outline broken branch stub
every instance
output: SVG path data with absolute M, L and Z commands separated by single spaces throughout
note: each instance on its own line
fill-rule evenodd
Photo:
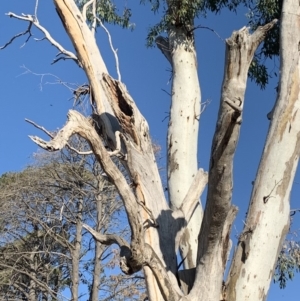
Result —
M 230 229 L 232 221 L 227 219 L 234 219 L 235 213 L 231 206 L 233 182 L 233 160 L 237 145 L 242 119 L 242 114 L 249 67 L 257 48 L 270 29 L 276 24 L 277 19 L 268 24 L 259 28 L 250 36 L 249 28 L 245 27 L 238 31 L 234 32 L 230 38 L 226 40 L 225 69 L 219 110 L 217 124 L 212 144 L 210 164 L 208 190 L 205 210 L 199 238 L 197 263 L 201 263 L 197 268 L 195 284 L 191 293 L 194 297 L 201 293 L 203 300 L 217 300 L 218 295 L 221 290 L 223 274 L 226 262 L 224 254 L 228 252 L 229 241 L 223 237 Z M 216 289 L 213 291 L 206 289 L 214 283 Z M 232 214 L 228 213 L 233 210 Z

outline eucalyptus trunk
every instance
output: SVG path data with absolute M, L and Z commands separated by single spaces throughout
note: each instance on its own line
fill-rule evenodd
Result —
M 290 221 L 290 194 L 298 164 L 300 149 L 300 120 L 299 116 L 300 102 L 300 57 L 299 53 L 300 21 L 300 2 L 291 0 L 284 0 L 282 9 L 280 39 L 280 81 L 279 90 L 264 149 L 254 184 L 244 229 L 239 238 L 238 246 L 233 259 L 227 282 L 228 300 L 266 300 L 274 269 L 284 239 L 289 229 Z
M 186 24 L 169 24 L 167 29 L 168 38 L 158 37 L 156 43 L 171 64 L 173 76 L 172 83 L 170 117 L 168 129 L 168 187 L 170 206 L 166 200 L 154 154 L 148 125 L 123 83 L 109 75 L 95 41 L 94 32 L 86 25 L 85 18 L 72 0 L 53 0 L 56 8 L 76 51 L 76 62 L 86 72 L 93 104 L 93 114 L 88 118 L 73 110 L 69 110 L 67 122 L 51 141 L 47 142 L 37 137 L 30 138 L 45 150 L 54 151 L 62 149 L 72 135 L 77 134 L 86 139 L 107 176 L 116 187 L 123 201 L 131 231 L 130 243 L 118 235 L 102 234 L 83 225 L 102 245 L 118 244 L 120 248 L 120 268 L 128 275 L 144 269 L 149 301 L 168 301 L 265 300 L 273 274 L 274 266 L 289 224 L 289 197 L 298 161 L 300 129 L 299 108 L 299 67 L 300 5 L 298 1 L 284 0 L 283 12 L 281 20 L 281 66 L 280 89 L 264 150 L 254 186 L 244 230 L 240 236 L 238 244 L 227 279 L 224 282 L 224 273 L 231 248 L 230 231 L 238 209 L 232 204 L 233 174 L 233 162 L 242 122 L 248 71 L 255 52 L 271 28 L 276 24 L 277 20 L 258 28 L 251 35 L 246 27 L 234 32 L 226 41 L 225 68 L 217 123 L 212 145 L 209 172 L 198 169 L 197 158 L 198 136 L 201 98 L 193 33 L 193 18 Z M 208 181 L 208 190 L 205 209 L 201 207 L 200 196 Z M 185 271 L 178 271 L 177 257 L 179 248 L 184 261 Z M 124 167 L 125 171 L 119 169 L 116 160 Z M 168 6 L 174 5 L 175 1 L 167 1 Z

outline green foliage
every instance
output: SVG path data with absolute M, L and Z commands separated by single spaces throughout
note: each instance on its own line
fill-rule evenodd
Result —
M 263 64 L 260 63 L 260 59 L 256 54 L 252 62 L 251 63 L 249 70 L 249 78 L 254 81 L 262 89 L 264 89 L 268 83 L 269 76 L 268 74 L 267 67 Z
M 126 7 L 123 8 L 121 14 L 118 14 L 119 10 L 117 6 L 113 0 L 97 0 L 96 5 L 96 14 L 99 19 L 104 23 L 112 24 L 121 26 L 123 28 L 129 28 L 133 29 L 134 25 L 130 23 L 130 19 L 132 14 L 130 9 Z M 94 17 L 92 11 L 92 5 L 89 5 L 87 12 L 87 20 L 92 24 Z M 77 0 L 76 3 L 82 11 L 83 6 L 90 0 Z M 98 23 L 97 21 L 97 25 L 99 25 Z
M 260 26 L 262 26 L 270 22 L 275 19 L 280 19 L 282 4 L 282 0 L 206 0 L 205 2 L 204 9 L 207 10 L 218 13 L 225 7 L 235 12 L 237 7 L 242 4 L 249 9 L 247 16 L 249 20 L 248 24 L 253 32 L 255 30 Z M 249 78 L 255 82 L 260 88 L 264 89 L 268 83 L 270 77 L 277 74 L 274 72 L 270 72 L 265 64 L 267 59 L 273 59 L 279 56 L 279 26 L 280 22 L 278 22 L 265 38 L 259 51 L 255 56 L 249 70 Z
M 221 9 L 226 8 L 232 11 L 235 11 L 239 5 L 243 5 L 249 9 L 247 16 L 249 20 L 248 24 L 253 32 L 255 30 L 260 26 L 262 26 L 270 22 L 275 19 L 280 19 L 283 0 L 204 0 L 205 2 L 203 9 L 209 11 L 219 13 Z M 274 72 L 270 72 L 265 64 L 267 59 L 273 59 L 279 56 L 279 21 L 265 38 L 259 51 L 255 56 L 249 70 L 249 78 L 255 82 L 262 89 L 264 89 L 268 83 L 270 77 L 277 74 Z
M 149 2 L 151 6 L 151 10 L 156 13 L 162 6 L 162 17 L 160 21 L 152 27 L 149 30 L 147 38 L 147 46 L 152 47 L 156 37 L 161 33 L 167 31 L 173 26 L 178 27 L 182 27 L 189 31 L 193 28 L 194 19 L 198 17 L 203 13 L 205 0 L 160 0 L 141 0 L 141 3 L 146 4 L 144 3 Z
M 204 9 L 208 11 L 216 12 L 217 13 L 221 11 L 224 7 L 232 11 L 235 11 L 238 6 L 242 4 L 244 4 L 245 6 L 246 3 L 256 1 L 254 0 L 204 0 Z
M 156 13 L 162 8 L 162 16 L 160 21 L 149 29 L 147 40 L 147 46 L 150 47 L 154 45 L 155 38 L 160 34 L 169 30 L 171 26 L 182 26 L 189 30 L 193 28 L 194 19 L 201 16 L 205 17 L 208 11 L 220 13 L 222 9 L 226 8 L 232 11 L 236 12 L 238 6 L 243 5 L 249 9 L 247 16 L 249 20 L 248 24 L 253 32 L 258 27 L 266 24 L 270 22 L 274 19 L 279 19 L 281 14 L 282 0 L 180 0 L 140 0 L 144 5 L 146 2 L 150 3 L 152 11 Z M 264 41 L 260 50 L 255 56 L 249 70 L 249 78 L 254 81 L 260 88 L 264 89 L 268 83 L 270 77 L 277 74 L 269 71 L 265 63 L 267 59 L 272 59 L 278 57 L 279 53 L 279 25 L 277 24 L 268 34 Z
M 255 55 L 255 66 L 250 68 L 249 73 L 250 78 L 254 80 L 261 88 L 265 88 L 268 82 L 268 79 L 274 74 L 276 77 L 276 74 L 269 71 L 265 65 L 266 59 L 273 59 L 279 56 L 279 28 L 280 22 L 278 22 L 272 30 L 271 29 L 263 42 L 259 52 Z M 249 12 L 247 16 L 249 19 L 249 25 L 254 32 L 259 26 L 262 26 L 270 22 L 275 19 L 280 19 L 282 6 L 282 0 L 259 0 L 255 1 L 255 5 L 251 5 L 254 0 L 248 2 Z
M 274 278 L 274 282 L 278 282 L 281 289 L 285 288 L 288 280 L 289 280 L 293 279 L 294 275 L 295 272 L 299 272 L 300 270 L 300 245 L 299 243 L 292 240 L 290 241 L 286 242 L 282 250 L 279 255 L 275 271 Z

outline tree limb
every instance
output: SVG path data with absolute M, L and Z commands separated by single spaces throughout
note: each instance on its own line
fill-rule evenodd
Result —
M 199 201 L 200 197 L 202 193 L 205 188 L 208 181 L 208 174 L 203 169 L 199 169 L 191 185 L 185 198 L 184 199 L 182 204 L 179 209 L 180 210 L 182 211 L 187 222 L 188 223 Z
M 94 230 L 93 228 L 86 224 L 83 224 L 83 228 L 84 228 L 89 231 L 96 240 L 105 245 L 117 244 L 120 247 L 127 247 L 129 250 L 130 248 L 130 247 L 128 243 L 121 237 L 115 234 L 102 234 Z
M 275 24 L 276 20 L 258 29 L 250 36 L 249 29 L 245 27 L 238 31 L 234 32 L 230 38 L 226 40 L 226 58 L 223 85 L 217 124 L 213 140 L 211 153 L 207 199 L 201 230 L 199 236 L 197 263 L 201 263 L 196 273 L 196 281 L 191 293 L 192 297 L 201 294 L 203 299 L 212 300 L 216 300 L 221 289 L 223 273 L 224 253 L 227 252 L 228 244 L 227 240 L 223 241 L 224 246 L 220 245 L 223 231 L 225 231 L 226 223 L 231 206 L 233 182 L 233 160 L 236 149 L 239 136 L 247 77 L 250 64 L 257 48 L 267 33 Z M 213 292 L 206 289 L 213 284 L 215 288 Z
M 155 42 L 157 46 L 158 47 L 169 62 L 171 65 L 172 67 L 172 59 L 171 52 L 169 44 L 169 39 L 161 36 L 158 36 L 155 40 Z
M 22 14 L 21 16 L 10 12 L 6 14 L 10 17 L 15 18 L 21 20 L 30 22 L 28 29 L 23 33 L 19 34 L 12 38 L 9 42 L 4 45 L 1 49 L 5 48 L 8 45 L 16 38 L 27 33 L 30 33 L 31 26 L 33 25 L 37 28 L 42 32 L 44 33 L 45 37 L 53 46 L 57 48 L 60 52 L 59 54 L 63 54 L 67 58 L 72 59 L 77 63 L 79 63 L 78 58 L 71 52 L 64 49 L 50 34 L 44 27 L 40 25 L 38 20 L 36 16 Z

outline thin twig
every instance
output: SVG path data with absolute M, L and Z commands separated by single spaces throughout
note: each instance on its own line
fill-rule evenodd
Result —
M 25 117 L 25 121 L 31 124 L 35 127 L 41 130 L 45 133 L 51 138 L 54 138 L 54 136 L 51 132 L 47 130 L 43 127 L 30 120 L 26 118 Z
M 80 65 L 79 61 L 75 54 L 63 48 L 50 34 L 43 26 L 41 26 L 35 16 L 22 14 L 21 16 L 15 14 L 11 12 L 10 12 L 6 14 L 10 17 L 25 21 L 30 22 L 30 24 L 26 32 L 17 35 L 12 38 L 5 46 L 5 47 L 8 45 L 16 38 L 29 32 L 31 36 L 30 29 L 32 25 L 32 24 L 42 32 L 43 32 L 45 36 L 44 39 L 46 39 L 55 47 L 59 50 L 61 54 L 65 55 L 67 59 L 68 58 L 73 59 L 76 63 Z M 1 48 L 0 49 L 4 49 L 4 46 Z M 37 41 L 39 40 L 43 40 L 41 39 L 37 39 Z
M 29 73 L 33 75 L 41 77 L 40 78 L 40 89 L 42 92 L 43 85 L 48 85 L 59 84 L 64 86 L 65 87 L 73 94 L 76 89 L 71 87 L 73 86 L 71 85 L 79 87 L 78 86 L 78 84 L 73 83 L 69 83 L 65 82 L 62 80 L 57 76 L 51 73 L 36 73 L 27 68 L 24 64 L 23 66 L 20 67 L 26 70 L 26 71 L 19 75 L 29 74 L 27 73 Z M 44 77 L 46 77 L 47 76 L 52 77 L 56 79 L 56 82 L 47 82 L 43 83 Z
M 34 14 L 36 21 L 37 19 L 37 12 L 38 8 L 39 0 L 36 0 L 35 9 Z
M 165 112 L 167 115 L 163 118 L 162 122 L 163 122 L 168 118 L 170 117 L 170 113 L 169 112 Z
M 161 89 L 161 90 L 170 96 L 174 95 L 168 92 L 164 89 Z
M 97 17 L 97 20 L 102 28 L 104 29 L 108 36 L 109 41 L 111 49 L 113 52 L 115 57 L 117 73 L 118 75 L 118 81 L 122 82 L 121 81 L 121 76 L 119 68 L 119 62 L 117 52 L 117 50 L 115 50 L 112 43 L 112 39 L 110 34 L 109 32 L 102 22 L 100 18 Z
M 300 212 L 300 208 L 296 208 L 298 209 L 294 209 L 290 210 L 290 216 L 293 216 L 297 213 L 295 212 Z
M 225 42 L 225 41 L 216 31 L 211 28 L 206 26 L 199 25 L 190 30 L 191 33 L 193 31 L 200 28 L 201 29 L 206 29 L 213 32 L 215 34 L 216 34 L 219 39 L 223 42 Z
M 25 43 L 28 42 L 28 41 L 32 35 L 31 32 L 32 23 L 30 23 L 26 31 L 20 33 L 15 35 L 15 36 L 10 39 L 7 43 L 0 47 L 0 51 L 1 50 L 5 48 L 9 45 L 12 44 L 12 43 L 15 39 L 19 37 L 27 34 L 28 32 L 29 36 L 26 40 Z M 20 46 L 23 47 L 23 46 L 24 45 Z

